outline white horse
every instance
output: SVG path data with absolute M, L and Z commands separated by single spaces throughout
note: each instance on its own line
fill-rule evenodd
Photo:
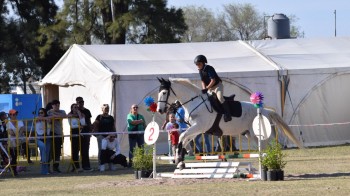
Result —
M 202 94 L 201 89 L 192 83 L 188 79 L 176 78 L 170 78 L 167 80 L 162 79 L 158 79 L 161 83 L 158 96 L 158 102 L 157 111 L 162 114 L 167 111 L 168 105 L 178 100 L 182 103 L 186 114 L 185 119 L 187 119 L 191 126 L 184 132 L 180 135 L 179 142 L 179 147 L 177 153 L 178 154 L 176 162 L 183 164 L 184 156 L 187 150 L 182 148 L 187 146 L 190 141 L 195 138 L 198 134 L 203 133 L 211 129 L 213 130 L 213 125 L 215 121 L 218 126 L 214 126 L 214 128 L 221 129 L 220 135 L 230 135 L 235 136 L 252 129 L 252 123 L 257 114 L 257 110 L 251 102 L 240 102 L 241 108 L 241 115 L 238 117 L 233 117 L 231 121 L 227 122 L 224 122 L 223 118 L 217 120 L 218 113 L 211 107 L 211 103 L 208 99 L 208 94 Z M 261 113 L 269 119 L 273 123 L 283 130 L 286 136 L 295 144 L 302 149 L 302 146 L 292 133 L 289 127 L 278 114 L 271 110 L 266 109 L 262 109 Z

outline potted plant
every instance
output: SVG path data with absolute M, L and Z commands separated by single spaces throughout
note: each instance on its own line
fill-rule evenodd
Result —
M 266 153 L 263 153 L 261 157 L 260 156 L 261 170 L 261 180 L 266 181 L 267 179 L 267 173 L 268 169 L 267 164 L 268 166 L 267 160 L 269 159 L 265 159 L 266 155 Z
M 135 171 L 135 178 L 138 178 L 136 179 L 142 178 L 149 177 L 152 172 L 153 162 L 153 148 L 150 146 L 146 146 L 138 147 L 136 146 L 133 151 L 133 167 Z
M 279 143 L 275 142 L 271 142 L 267 147 L 266 151 L 265 149 L 265 154 L 267 154 L 263 158 L 261 162 L 262 166 L 262 168 L 266 169 L 267 167 L 267 180 L 273 181 L 278 180 L 284 180 L 284 172 L 283 170 L 286 164 L 286 161 L 284 160 L 286 156 L 282 151 L 282 147 Z

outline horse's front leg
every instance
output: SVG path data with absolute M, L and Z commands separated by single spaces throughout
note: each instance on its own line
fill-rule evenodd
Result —
M 199 127 L 195 124 L 193 125 L 180 135 L 179 139 L 179 143 L 177 151 L 177 155 L 175 163 L 178 165 L 178 168 L 183 169 L 185 166 L 184 159 L 186 153 L 187 155 L 187 150 L 186 148 L 190 147 L 189 144 L 191 139 L 192 139 L 201 133 L 197 131 L 200 129 L 198 129 Z

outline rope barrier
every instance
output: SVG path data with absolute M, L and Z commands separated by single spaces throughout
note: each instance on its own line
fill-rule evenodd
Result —
M 320 126 L 326 126 L 341 125 L 345 125 L 350 124 L 350 122 L 345 122 L 343 123 L 334 123 L 320 124 L 303 125 L 288 125 L 291 127 L 305 127 Z

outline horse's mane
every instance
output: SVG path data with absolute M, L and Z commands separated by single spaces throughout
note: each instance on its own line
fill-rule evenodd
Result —
M 184 85 L 186 87 L 191 90 L 195 92 L 197 92 L 201 89 L 199 87 L 192 83 L 189 79 L 185 78 L 169 78 L 169 81 L 173 82 L 171 83 L 176 83 Z

